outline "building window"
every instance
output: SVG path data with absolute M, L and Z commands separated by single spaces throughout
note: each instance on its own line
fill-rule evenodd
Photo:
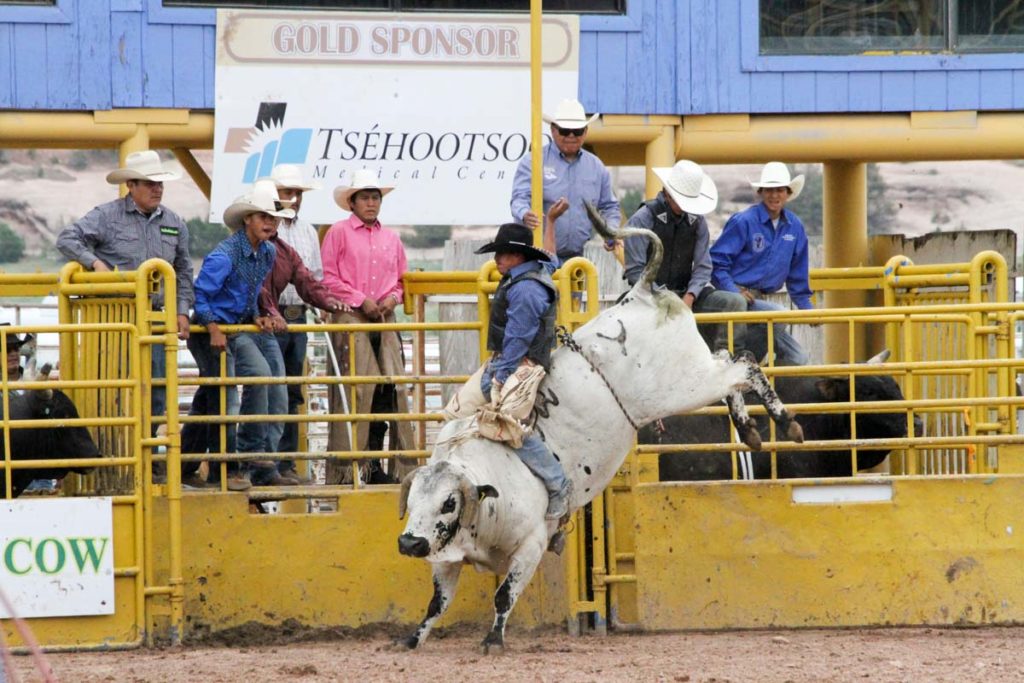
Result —
M 344 1 L 330 0 L 162 0 L 165 7 L 269 8 L 280 9 L 307 9 L 409 11 L 440 12 L 446 11 L 473 12 L 481 11 L 496 12 L 527 12 L 530 8 L 530 0 L 350 0 Z M 625 14 L 627 0 L 543 0 L 544 12 L 559 12 L 589 14 Z
M 1020 0 L 906 0 L 898 2 L 891 0 L 759 0 L 760 34 L 760 53 L 766 55 L 816 55 L 859 54 L 875 52 L 956 52 L 1015 51 L 1024 46 L 1024 3 Z
M 39 6 L 53 6 L 56 4 L 56 0 L 0 0 L 0 5 L 16 5 Z

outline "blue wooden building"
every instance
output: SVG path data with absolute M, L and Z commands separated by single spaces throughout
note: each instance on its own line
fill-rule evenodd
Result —
M 598 11 L 581 17 L 579 97 L 589 110 L 602 113 L 587 139 L 608 163 L 665 166 L 684 156 L 705 163 L 809 161 L 824 163 L 825 264 L 833 266 L 868 264 L 865 163 L 875 161 L 1024 157 L 1024 4 L 1016 0 L 922 0 L 914 3 L 850 0 L 579 0 L 582 6 Z M 119 147 L 123 153 L 140 147 L 171 148 L 203 189 L 210 183 L 188 150 L 213 145 L 215 6 L 232 4 L 185 0 L 0 0 L 0 147 Z M 525 0 L 486 3 L 481 0 L 371 0 L 333 3 L 349 12 L 355 6 L 381 9 L 527 6 Z M 310 2 L 284 0 L 252 4 L 312 8 Z M 657 179 L 648 172 L 648 192 L 657 188 Z

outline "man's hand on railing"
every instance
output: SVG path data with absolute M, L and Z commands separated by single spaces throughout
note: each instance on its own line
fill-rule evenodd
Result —
M 188 315 L 180 314 L 177 317 L 177 335 L 179 340 L 186 340 L 189 338 L 190 330 L 190 321 Z
M 272 316 L 268 316 L 269 322 L 270 332 L 286 332 L 288 328 L 287 321 L 281 316 L 270 315 Z
M 266 316 L 258 316 L 254 319 L 254 323 L 261 332 L 266 333 L 272 333 L 276 331 L 272 316 L 268 315 Z
M 222 353 L 226 350 L 227 344 L 227 338 L 216 323 L 212 322 L 207 325 L 210 339 L 209 342 L 212 350 L 217 353 Z

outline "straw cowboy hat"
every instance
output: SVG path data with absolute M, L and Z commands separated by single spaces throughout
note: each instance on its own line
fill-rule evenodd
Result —
M 382 197 L 393 190 L 395 186 L 382 186 L 379 182 L 375 173 L 369 169 L 359 169 L 352 175 L 351 185 L 345 186 L 339 186 L 335 188 L 333 193 L 335 202 L 342 208 L 347 211 L 351 211 L 350 199 L 356 192 L 366 189 L 375 189 L 381 192 Z
M 579 101 L 571 99 L 565 99 L 560 102 L 552 115 L 544 114 L 542 118 L 545 122 L 550 123 L 562 128 L 571 129 L 578 129 L 585 128 L 598 118 L 599 114 L 594 114 L 588 118 L 585 113 L 583 106 Z
M 792 191 L 789 200 L 795 199 L 804 187 L 805 178 L 803 174 L 791 178 L 788 168 L 783 162 L 769 162 L 763 167 L 759 181 L 749 183 L 753 188 L 758 189 L 766 188 L 787 187 Z
M 129 180 L 144 180 L 156 182 L 173 181 L 181 178 L 181 174 L 162 163 L 156 151 L 150 150 L 145 150 L 130 153 L 125 162 L 125 166 L 109 173 L 106 177 L 106 182 L 116 185 Z
M 277 188 L 282 189 L 292 189 L 304 192 L 318 190 L 322 188 L 321 184 L 315 181 L 306 181 L 303 174 L 303 170 L 301 166 L 296 164 L 277 164 L 273 169 L 270 177 L 274 182 Z
M 543 251 L 533 246 L 533 231 L 524 225 L 513 223 L 507 223 L 500 226 L 495 239 L 476 250 L 476 254 L 503 252 L 522 253 L 528 260 L 552 261 L 550 255 Z
M 292 203 L 279 200 L 273 181 L 257 181 L 249 193 L 238 198 L 224 210 L 223 221 L 233 232 L 244 228 L 244 221 L 247 216 L 254 213 L 266 213 L 274 217 L 291 219 L 295 217 L 295 212 L 287 208 L 281 208 L 284 203 Z
M 680 160 L 672 168 L 656 168 L 652 169 L 662 182 L 666 191 L 681 209 L 688 214 L 697 215 L 704 215 L 711 212 L 716 208 L 718 201 L 718 192 L 715 184 L 699 165 L 689 160 Z

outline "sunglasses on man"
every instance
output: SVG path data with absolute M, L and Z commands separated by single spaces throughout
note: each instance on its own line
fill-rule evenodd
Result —
M 563 137 L 567 137 L 571 136 L 582 137 L 585 133 L 587 129 L 586 127 L 580 128 L 564 128 L 556 125 L 556 129 L 559 135 Z

